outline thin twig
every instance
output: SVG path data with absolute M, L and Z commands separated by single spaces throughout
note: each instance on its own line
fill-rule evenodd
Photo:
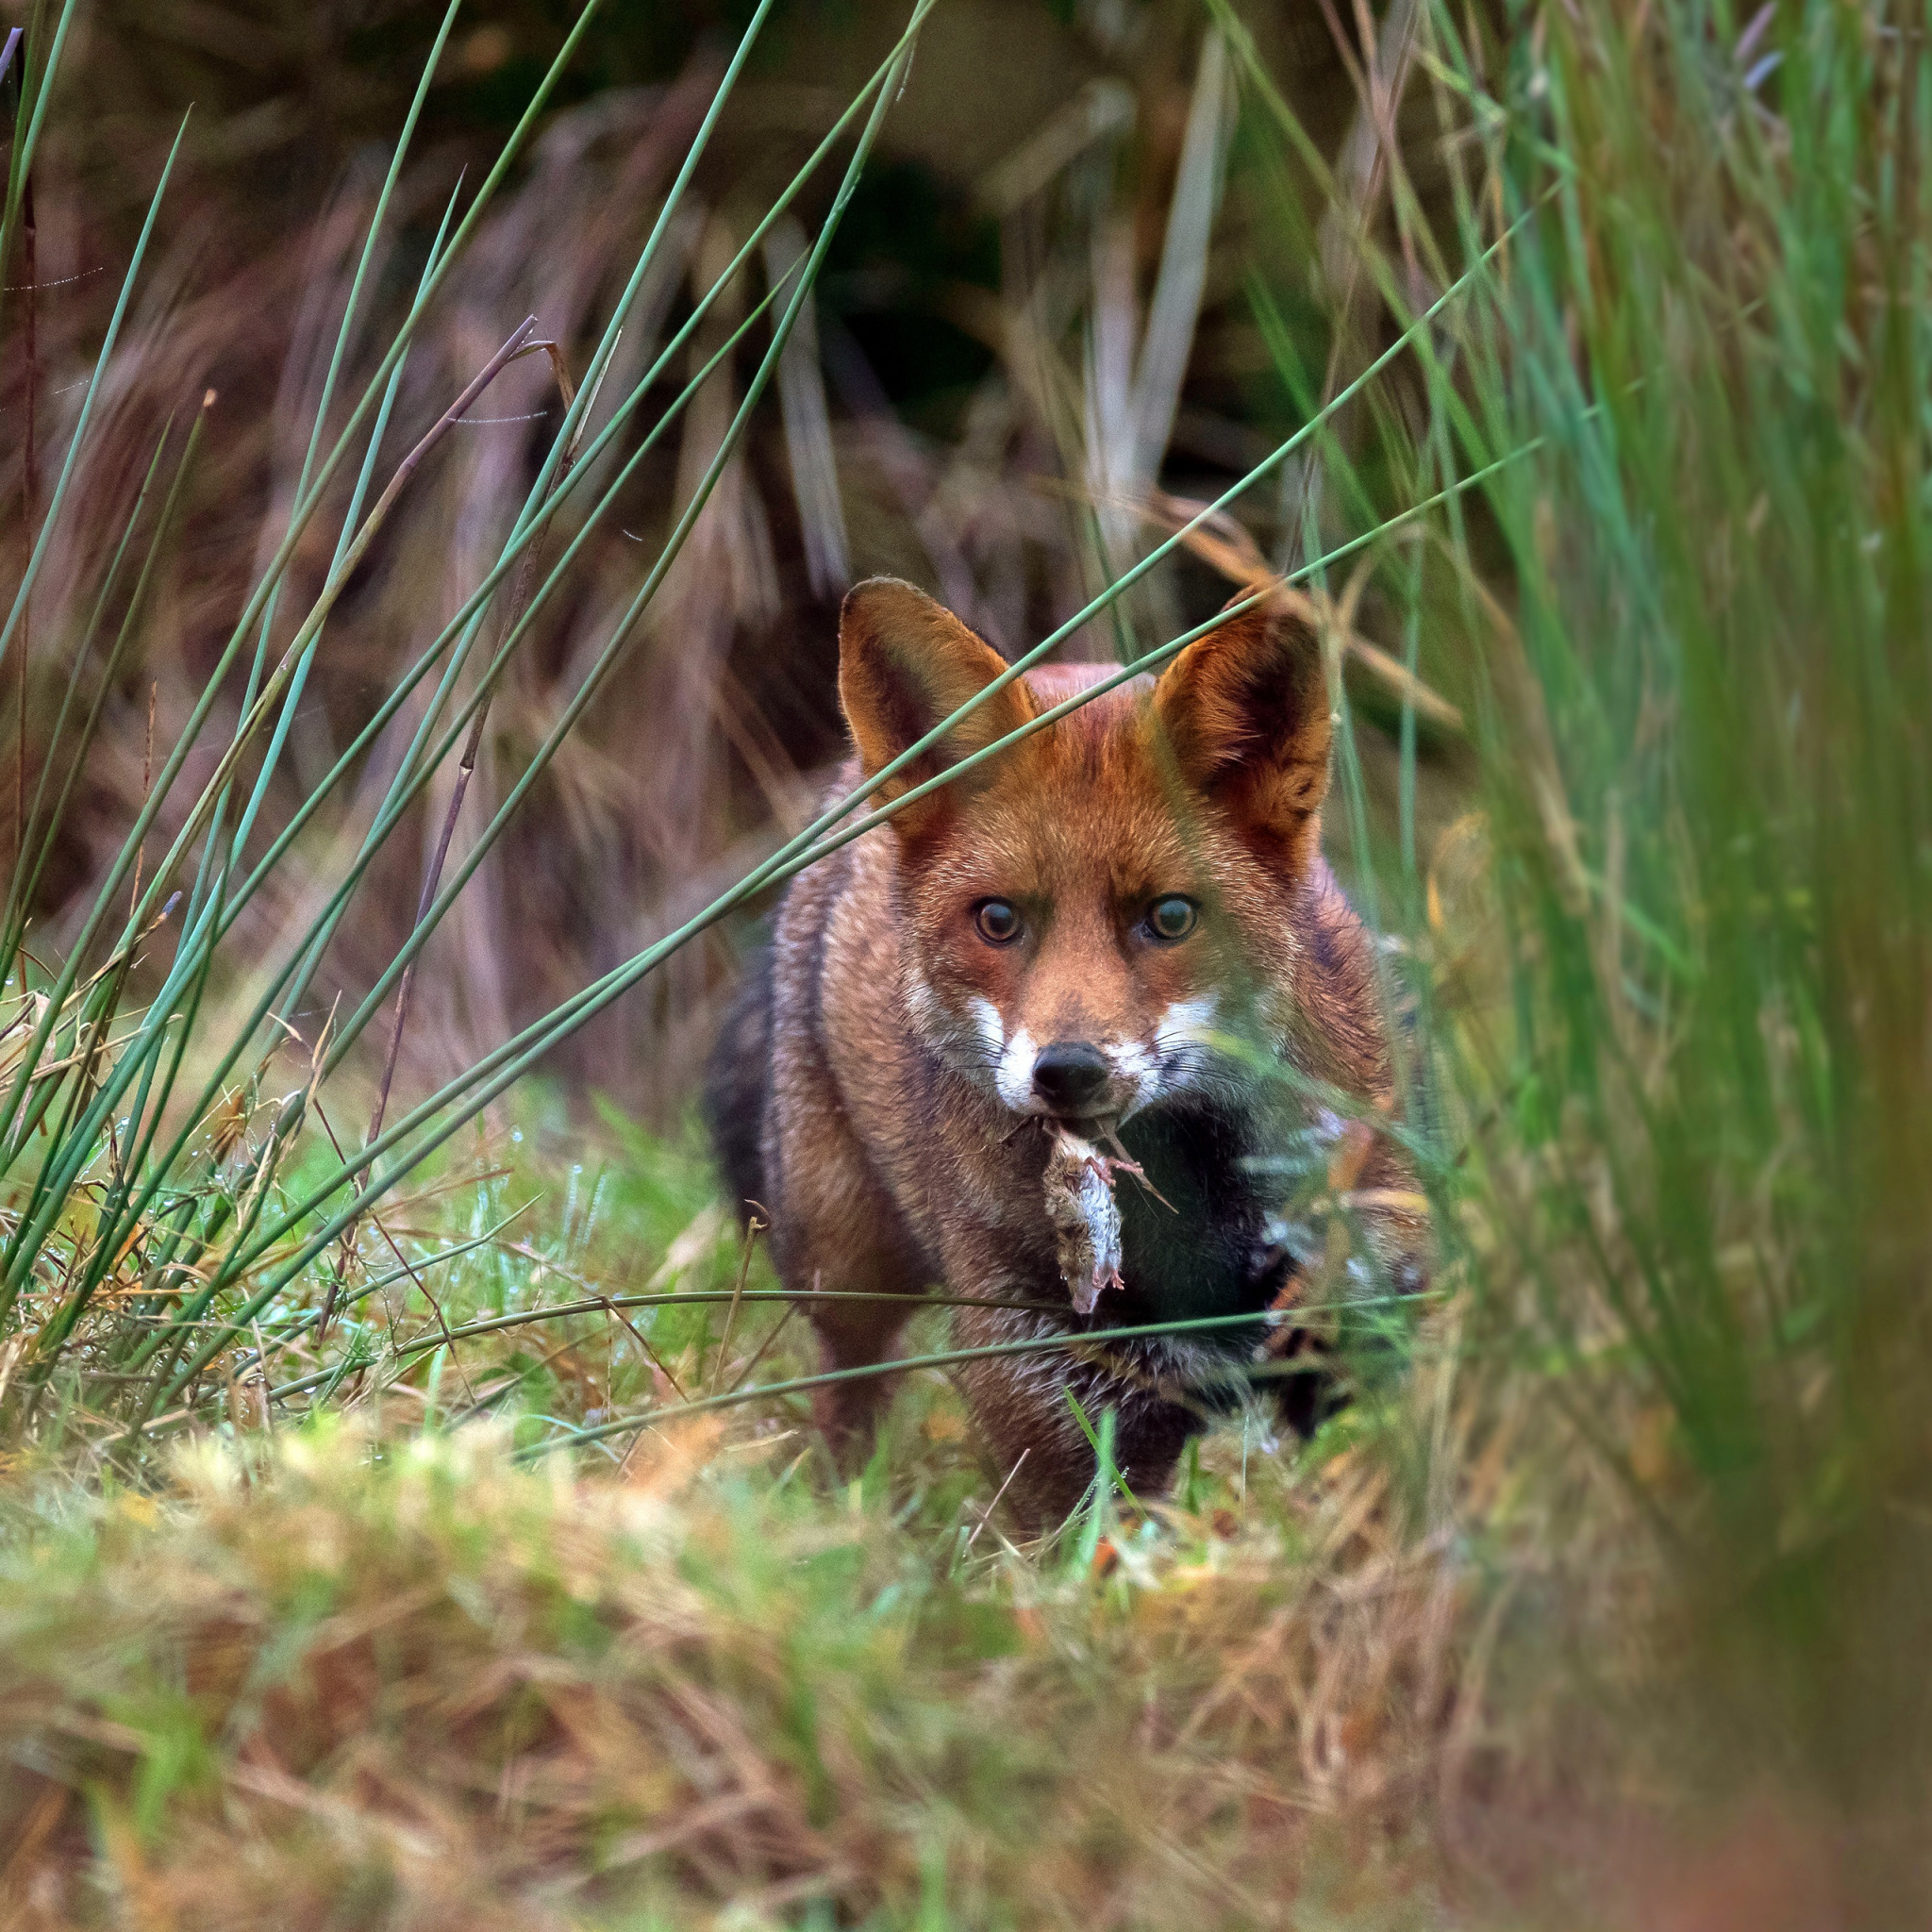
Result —
M 1115 1127 L 1108 1127 L 1101 1137 L 1113 1151 L 1111 1158 L 1108 1160 L 1108 1180 L 1110 1188 L 1112 1173 L 1124 1172 L 1136 1178 L 1146 1192 L 1172 1213 L 1179 1212 L 1146 1174 L 1142 1166 L 1130 1158 Z
M 347 579 L 413 474 L 454 425 L 465 416 L 498 373 L 527 350 L 529 332 L 537 324 L 533 314 L 521 325 L 486 363 L 454 403 L 405 458 L 364 523 L 356 541 L 335 574 L 338 583 Z
M 38 386 L 36 266 L 37 230 L 31 173 L 22 187 L 23 248 L 28 296 L 25 306 L 24 346 L 25 364 L 25 420 L 23 457 L 24 539 L 30 564 L 35 541 L 36 499 L 36 404 Z M 17 725 L 15 792 L 16 865 L 25 866 L 25 776 L 27 755 L 26 711 L 28 699 L 27 663 L 30 651 L 31 597 L 23 603 L 16 671 Z
M 412 1284 L 420 1291 L 435 1315 L 443 1342 L 447 1345 L 451 1361 L 463 1384 L 466 1396 L 474 1406 L 476 1397 L 456 1350 L 455 1340 L 439 1303 L 377 1215 L 372 1214 L 371 1221 Z M 318 1098 L 315 1102 L 317 1115 L 340 1160 L 345 1158 L 340 1142 Z M 319 1325 L 317 1333 L 318 1344 L 322 1338 L 323 1328 Z M 331 1282 L 329 1294 L 332 1301 L 335 1285 Z
M 735 1284 L 719 1349 L 718 1373 L 722 1376 L 735 1323 L 741 1302 L 755 1251 L 757 1238 L 766 1225 L 754 1215 L 748 1220 L 738 1275 Z
M 447 410 L 401 462 L 382 494 L 331 571 L 323 590 L 243 717 L 176 836 L 176 847 L 196 832 L 216 805 L 251 741 L 370 550 L 399 496 L 421 464 L 454 426 L 458 424 L 497 374 L 529 349 L 527 338 L 537 320 L 531 315 L 514 331 Z
M 487 691 L 475 715 L 460 758 L 436 852 L 425 873 L 414 923 L 419 928 L 427 917 L 439 892 L 441 875 L 477 758 L 494 693 Z M 399 980 L 390 1042 L 365 1146 L 380 1138 L 406 1024 L 419 956 L 410 959 Z M 541 534 L 523 553 L 499 639 L 499 647 L 516 626 L 527 603 L 543 542 Z M 540 350 L 546 354 L 568 409 L 575 394 L 558 345 L 548 341 L 524 343 L 519 355 Z M 558 474 L 557 486 L 559 492 L 577 456 L 597 393 L 595 389 L 566 450 Z M 599 372 L 596 388 L 601 389 L 604 371 Z
M 980 1533 L 991 1520 L 1030 1452 L 1030 1445 L 1023 1450 L 993 1497 L 982 1513 L 979 1523 L 969 1536 L 964 1552 L 969 1555 Z
M 778 1339 L 797 1310 L 799 1304 L 795 1300 L 787 1306 L 780 1318 L 747 1361 L 731 1385 L 730 1393 L 742 1388 L 758 1363 Z
M 158 681 L 151 681 L 149 704 L 147 713 L 142 795 L 142 805 L 146 803 L 152 784 L 152 758 L 158 690 Z M 133 883 L 129 904 L 129 919 L 134 919 L 139 908 L 142 870 L 144 866 L 145 841 L 144 837 L 137 849 Z
M 621 1323 L 631 1335 L 647 1359 L 661 1373 L 674 1390 L 684 1399 L 683 1391 L 675 1376 L 645 1337 L 609 1297 L 606 1296 L 601 1303 L 608 1316 Z
M 1097 1364 L 1118 1374 L 1124 1359 L 1112 1352 L 1125 1342 L 1208 1331 L 1227 1331 L 1261 1324 L 1264 1311 L 1244 1312 L 1124 1325 L 1118 1328 L 1090 1331 L 1063 1329 L 994 1343 L 863 1363 L 703 1398 L 676 1407 L 655 1408 L 590 1427 L 577 1428 L 515 1451 L 515 1459 L 524 1463 L 565 1448 L 590 1445 L 624 1433 L 752 1401 L 801 1394 L 810 1391 L 924 1369 L 944 1369 L 957 1364 L 1065 1350 L 1075 1360 Z M 1383 1295 L 1335 1305 L 1338 1309 L 1418 1303 L 1437 1298 L 1441 1291 L 1422 1291 L 1411 1293 Z M 1231 1357 L 1224 1364 L 1225 1376 L 1247 1378 L 1251 1367 Z
M 273 1419 L 273 1402 L 267 1372 L 267 1357 L 258 1317 L 252 1324 L 258 1347 L 257 1370 L 262 1407 L 262 1424 L 265 1431 L 272 1439 L 275 1433 Z

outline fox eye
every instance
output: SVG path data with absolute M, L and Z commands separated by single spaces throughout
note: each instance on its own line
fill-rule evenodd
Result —
M 997 946 L 1008 945 L 1021 935 L 1023 923 L 1018 910 L 1008 902 L 998 899 L 989 899 L 979 903 L 974 909 L 974 923 L 979 933 L 988 942 Z
M 1156 901 L 1148 915 L 1147 925 L 1151 934 L 1161 942 L 1174 943 L 1187 937 L 1196 925 L 1199 908 L 1184 896 L 1171 895 Z

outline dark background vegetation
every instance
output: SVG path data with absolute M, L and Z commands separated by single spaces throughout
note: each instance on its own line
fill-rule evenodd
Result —
M 813 558 L 775 394 L 624 664 L 428 949 L 405 1044 L 406 1080 L 443 1074 L 701 906 L 782 827 L 794 829 L 841 741 L 834 691 L 837 601 L 850 580 L 889 570 L 934 590 L 1009 653 L 1071 615 L 1104 580 L 1084 391 L 1094 331 L 1112 325 L 1135 342 L 1158 273 L 1203 41 L 1200 10 L 1178 0 L 952 0 L 936 14 L 827 261 L 815 304 L 829 440 L 808 454 L 836 475 L 844 527 Z M 218 391 L 177 551 L 156 591 L 142 647 L 120 666 L 109 716 L 36 911 L 56 929 L 112 849 L 140 791 L 149 693 L 165 746 L 219 650 L 302 451 L 358 234 L 439 18 L 433 7 L 180 3 L 89 9 L 66 85 L 85 111 L 55 118 L 38 188 L 42 491 L 58 450 L 59 410 L 100 328 L 184 101 L 195 107 L 107 432 L 116 452 L 84 479 L 93 510 L 125 503 L 165 417 Z M 409 365 L 397 441 L 427 420 L 526 310 L 578 369 L 748 9 L 637 5 L 605 11 Z M 1169 442 L 1120 486 L 1216 495 L 1320 401 L 1334 275 L 1350 260 L 1308 183 L 1299 237 L 1226 117 L 1226 188 L 1197 309 L 1181 315 L 1185 375 Z M 361 722 L 390 670 L 436 630 L 532 477 L 561 403 L 534 360 L 509 371 L 412 491 L 402 525 L 344 597 L 295 726 L 278 801 L 284 812 Z M 776 17 L 699 173 L 671 277 L 643 306 L 673 327 L 899 29 L 895 8 L 853 0 Z M 391 223 L 361 358 L 371 361 L 411 291 L 451 189 L 487 165 L 560 41 L 569 8 L 484 4 L 467 11 L 442 61 Z M 556 1070 L 662 1118 L 680 1107 L 745 931 L 706 941 L 564 1049 Z M 622 601 L 648 552 L 610 533 L 508 675 L 457 841 L 481 823 L 573 686 L 584 643 Z M 1359 24 L 1309 8 L 1255 6 L 1243 15 L 1315 142 L 1347 167 L 1364 122 L 1348 69 Z M 446 805 L 446 786 L 390 846 L 312 995 L 315 1008 L 367 985 L 406 930 Z M 640 476 L 624 527 L 648 539 L 667 526 L 731 407 L 718 383 Z M 1138 621 L 1206 614 L 1232 588 L 1203 564 L 1184 563 Z M 1267 555 L 1286 554 L 1301 507 L 1297 471 L 1242 508 Z M 263 957 L 302 922 L 303 895 L 291 885 L 252 914 L 248 949 Z M 1256 321 L 1257 277 L 1302 356 L 1302 392 L 1286 383 Z M 30 658 L 29 748 L 59 694 L 58 658 L 47 640 Z M 0 407 L 22 413 L 25 364 L 17 347 L 0 372 Z M 293 581 L 313 586 L 328 559 L 322 519 Z M 824 215 L 831 182 L 814 183 L 796 211 L 808 231 Z M 1072 648 L 1112 657 L 1121 636 L 1106 625 Z M 633 339 L 611 379 L 639 367 L 646 343 Z M 44 607 L 64 591 L 58 557 Z

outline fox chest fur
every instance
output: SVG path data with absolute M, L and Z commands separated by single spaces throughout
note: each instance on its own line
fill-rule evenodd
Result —
M 1154 679 L 1134 679 L 1046 720 L 1102 675 L 1099 667 L 1053 667 L 1012 681 L 990 647 L 911 587 L 878 579 L 852 592 L 841 623 L 841 691 L 858 755 L 836 787 L 841 795 L 872 778 L 897 814 L 794 882 L 779 913 L 771 955 L 740 1001 L 715 1056 L 708 1100 L 733 1191 L 764 1208 L 778 1273 L 808 1304 L 829 1370 L 885 1361 L 915 1298 L 936 1284 L 950 1291 L 960 1343 L 1022 1345 L 968 1365 L 963 1377 L 982 1440 L 1025 1511 L 1043 1524 L 1075 1504 L 1093 1469 L 1075 1412 L 1110 1407 L 1128 1479 L 1157 1489 L 1214 1403 L 1194 1382 L 1204 1363 L 1253 1349 L 1260 1324 L 1204 1342 L 1177 1338 L 1107 1342 L 1117 1327 L 1262 1311 L 1292 1291 L 1294 1258 L 1280 1245 L 1281 1158 L 1324 1119 L 1308 1093 L 1349 1095 L 1366 1122 L 1391 1118 L 1391 1075 L 1369 942 L 1320 856 L 1319 815 L 1328 759 L 1329 710 L 1313 641 L 1258 612 L 1230 618 Z M 1122 1246 L 1119 1274 L 1082 1314 L 1062 1274 L 1045 1183 L 1056 1135 L 1109 1149 Z M 1364 1146 L 1352 1177 L 1377 1267 L 1413 1278 L 1421 1229 L 1392 1141 L 1358 1126 Z M 841 1454 L 862 1450 L 883 1386 L 862 1374 L 822 1390 L 818 1416 Z M 906 793 L 1015 732 L 1021 738 L 924 796 Z M 903 756 L 992 685 L 978 706 L 909 760 Z

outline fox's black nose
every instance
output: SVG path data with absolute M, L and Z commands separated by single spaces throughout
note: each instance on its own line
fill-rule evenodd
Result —
M 1109 1064 L 1096 1048 L 1082 1041 L 1057 1041 L 1042 1047 L 1035 1061 L 1032 1079 L 1035 1092 L 1054 1109 L 1078 1112 L 1100 1094 L 1109 1079 Z

